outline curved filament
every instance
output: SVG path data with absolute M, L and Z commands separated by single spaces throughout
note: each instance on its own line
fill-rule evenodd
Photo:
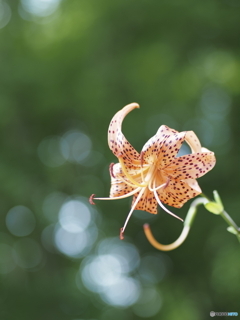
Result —
M 168 184 L 165 183 L 157 187 L 153 188 L 151 188 L 150 184 L 149 186 L 149 190 L 153 192 L 162 188 L 166 186 Z
M 154 184 L 153 188 L 151 188 L 154 193 L 154 195 L 158 203 L 162 209 L 174 217 L 178 219 L 183 222 L 184 220 L 173 213 L 164 206 L 159 197 L 156 190 L 161 188 L 165 186 L 166 184 L 166 183 L 156 188 L 155 186 L 155 182 L 154 180 Z
M 130 174 L 128 173 L 123 160 L 120 156 L 119 158 L 118 158 L 121 165 L 123 171 L 126 176 L 135 186 L 142 187 L 147 187 L 148 184 L 147 183 L 143 184 L 140 184 L 132 178 Z
M 136 185 L 129 182 L 119 175 L 118 174 L 116 178 L 120 180 L 130 186 L 136 188 Z

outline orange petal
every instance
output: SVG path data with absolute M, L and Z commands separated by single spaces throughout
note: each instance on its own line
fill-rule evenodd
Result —
M 187 131 L 185 138 L 186 142 L 187 142 L 191 149 L 192 153 L 204 152 L 205 151 L 201 150 L 201 144 L 198 138 L 194 132 L 192 131 Z
M 164 168 L 164 175 L 169 176 L 173 178 L 178 180 L 189 179 L 195 179 L 201 177 L 213 168 L 216 162 L 215 156 L 213 152 L 207 152 L 203 153 L 194 153 L 189 155 L 185 155 L 174 159 L 168 167 Z
M 113 197 L 117 197 L 128 193 L 132 191 L 137 188 L 137 186 L 135 187 L 129 185 L 120 179 L 119 176 L 128 182 L 128 180 L 122 171 L 121 165 L 118 163 L 112 166 L 111 184 L 110 195 L 111 199 Z M 140 177 L 141 177 L 140 173 L 139 176 Z
M 165 136 L 164 137 L 167 135 L 170 135 L 178 133 L 179 132 L 175 130 L 170 128 L 171 127 L 169 127 L 165 125 L 161 125 L 157 132 L 157 134 L 161 134 Z
M 181 133 L 176 133 L 171 135 L 167 138 L 165 140 L 162 146 L 161 150 L 161 154 L 159 164 L 159 169 L 163 169 L 172 163 L 179 151 L 185 139 L 186 132 L 179 132 Z
M 138 202 L 138 203 L 135 208 L 135 210 L 139 210 L 146 211 L 153 214 L 157 214 L 157 202 L 154 196 L 153 192 L 151 192 L 147 187 L 144 193 Z M 138 196 L 139 192 L 133 196 L 132 206 L 136 200 L 137 196 Z
M 135 150 L 122 133 L 121 129 L 123 120 L 128 113 L 134 109 L 139 107 L 140 106 L 136 103 L 132 103 L 126 106 L 115 114 L 110 123 L 108 131 L 108 141 L 109 147 L 113 153 L 116 157 L 121 157 L 128 162 L 127 160 L 138 160 L 140 157 L 139 153 Z
M 192 179 L 188 179 L 180 181 L 177 181 L 173 179 L 169 181 L 169 182 L 165 188 L 158 191 L 157 192 L 161 201 L 166 204 L 177 208 L 181 208 L 183 205 L 185 203 L 192 198 L 202 193 L 202 192 L 196 180 Z
M 142 150 L 143 155 L 144 163 L 147 163 L 152 164 L 162 158 L 163 153 L 165 153 L 169 150 L 169 154 L 171 155 L 171 159 L 175 157 L 175 156 L 178 152 L 184 140 L 185 133 L 180 133 L 164 125 L 162 125 L 158 130 L 156 134 L 150 139 L 148 141 L 144 146 Z M 165 156 L 164 154 L 164 161 L 167 161 L 168 157 L 167 153 Z
M 192 179 L 184 179 L 186 180 L 182 180 L 190 186 L 188 187 L 190 187 L 195 190 L 196 190 L 197 193 L 200 194 L 202 193 L 202 191 L 197 181 L 198 180 Z

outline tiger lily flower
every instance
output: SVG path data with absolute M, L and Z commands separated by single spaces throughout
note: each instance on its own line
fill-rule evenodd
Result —
M 127 140 L 121 131 L 122 121 L 127 114 L 134 109 L 140 106 L 136 103 L 131 103 L 116 113 L 110 123 L 108 131 L 108 143 L 111 150 L 118 159 L 118 163 L 110 165 L 111 185 L 110 194 L 110 198 L 95 198 L 94 193 L 89 200 L 91 204 L 95 204 L 92 200 L 116 200 L 128 197 L 133 196 L 131 208 L 124 225 L 120 232 L 120 238 L 123 239 L 123 234 L 130 217 L 134 210 L 142 210 L 153 214 L 157 214 L 157 206 L 158 204 L 168 213 L 183 221 L 183 220 L 174 214 L 165 207 L 163 203 L 176 208 L 181 208 L 184 203 L 202 193 L 196 179 L 204 175 L 214 167 L 216 161 L 214 153 L 202 147 L 197 137 L 193 131 L 189 131 L 179 132 L 170 128 L 165 125 L 160 126 L 157 132 L 143 147 L 142 151 L 139 154 Z M 184 141 L 190 146 L 192 154 L 176 157 Z

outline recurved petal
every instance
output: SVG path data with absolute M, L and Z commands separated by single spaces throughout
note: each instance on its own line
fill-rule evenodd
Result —
M 174 159 L 168 167 L 164 168 L 164 175 L 169 176 L 177 180 L 189 179 L 195 179 L 201 177 L 213 168 L 216 162 L 215 156 L 213 152 L 205 152 L 203 153 L 194 153 L 189 155 L 185 155 Z
M 153 214 L 157 214 L 157 201 L 154 196 L 153 192 L 152 192 L 147 188 L 146 187 L 145 191 L 139 201 L 135 208 L 135 210 L 139 210 L 146 211 Z M 136 200 L 139 193 L 138 191 L 133 197 L 132 205 L 134 204 Z
M 201 152 L 212 152 L 210 150 L 204 147 L 202 147 L 201 150 Z
M 135 160 L 139 159 L 140 155 L 139 154 L 126 139 L 122 132 L 122 122 L 126 115 L 131 111 L 136 108 L 139 108 L 139 105 L 136 103 L 132 103 L 126 106 L 115 114 L 110 123 L 108 131 L 108 141 L 109 147 L 113 153 L 116 157 L 120 157 L 126 158 L 126 160 L 130 159 Z
M 197 136 L 196 135 L 193 131 L 187 131 L 186 134 L 185 139 L 189 146 L 190 146 L 192 153 L 204 152 L 205 151 L 201 150 L 201 144 Z
M 161 201 L 166 204 L 177 208 L 181 208 L 183 205 L 185 203 L 192 198 L 202 193 L 202 192 L 196 180 L 194 179 L 188 179 L 180 181 L 175 180 L 171 179 L 165 188 L 158 191 L 158 195 Z
M 162 125 L 158 130 L 156 134 L 150 139 L 147 142 L 144 146 L 142 150 L 143 155 L 144 163 L 147 163 L 152 164 L 160 159 L 161 159 L 162 155 L 166 150 L 167 153 L 167 149 L 170 148 L 171 158 L 175 156 L 184 140 L 184 138 L 181 143 L 178 141 L 181 136 L 186 134 L 181 134 L 177 131 L 170 128 L 165 125 Z M 172 152 L 172 151 L 177 148 L 176 153 Z M 174 140 L 176 142 L 176 146 L 173 148 L 174 144 L 175 146 Z M 167 154 L 164 158 L 165 159 L 167 158 Z

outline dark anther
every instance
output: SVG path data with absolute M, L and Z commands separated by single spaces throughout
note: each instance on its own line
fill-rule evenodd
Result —
M 164 189 L 167 188 L 170 182 L 170 178 L 168 177 L 167 181 L 164 187 Z
M 92 194 L 89 198 L 89 202 L 91 205 L 95 205 L 95 202 L 94 204 L 93 200 L 95 196 L 95 194 Z
M 109 166 L 109 172 L 111 177 L 116 178 L 114 174 L 113 173 L 113 169 L 114 163 L 111 163 Z
M 141 167 L 143 167 L 144 157 L 143 159 L 144 153 L 142 150 L 140 154 Z
M 120 228 L 120 240 L 123 240 L 124 238 L 124 232 L 123 228 Z

